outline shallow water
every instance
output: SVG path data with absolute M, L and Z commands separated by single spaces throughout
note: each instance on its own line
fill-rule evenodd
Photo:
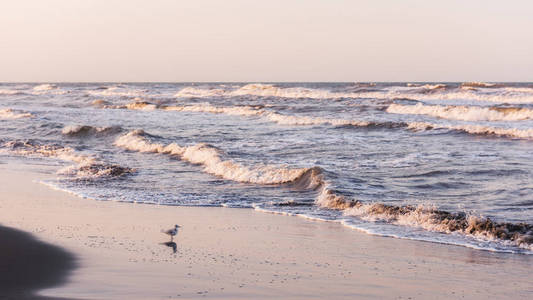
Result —
M 57 180 L 44 183 L 88 198 L 169 205 L 208 205 L 242 207 L 334 221 L 374 234 L 460 245 L 496 251 L 533 253 L 533 183 L 531 179 L 533 163 L 533 83 L 481 84 L 442 83 L 414 84 L 402 83 L 370 84 L 354 83 L 236 84 L 97 83 L 91 84 L 0 84 L 0 150 L 4 159 L 27 158 L 58 166 Z

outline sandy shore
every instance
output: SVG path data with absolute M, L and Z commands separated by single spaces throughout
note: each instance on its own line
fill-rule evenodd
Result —
M 0 169 L 0 224 L 29 232 L 41 241 L 59 246 L 76 256 L 78 266 L 70 275 L 66 284 L 47 288 L 39 292 L 42 296 L 78 299 L 178 299 L 201 298 L 238 299 L 454 299 L 531 299 L 533 295 L 533 257 L 525 255 L 502 254 L 453 246 L 372 236 L 344 227 L 339 224 L 271 214 L 245 209 L 161 206 L 98 201 L 79 198 L 64 192 L 51 189 L 37 181 L 51 177 L 47 172 L 35 172 L 43 166 L 1 164 Z M 159 231 L 177 224 L 184 226 L 174 244 L 164 244 L 170 240 Z M 5 241 L 0 240 L 1 246 L 5 247 Z

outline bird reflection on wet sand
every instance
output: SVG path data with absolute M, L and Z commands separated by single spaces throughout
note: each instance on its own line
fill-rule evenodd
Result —
M 161 243 L 161 245 L 164 245 L 168 247 L 172 248 L 174 254 L 175 253 L 177 252 L 177 244 L 175 242 L 171 241 L 169 242 Z

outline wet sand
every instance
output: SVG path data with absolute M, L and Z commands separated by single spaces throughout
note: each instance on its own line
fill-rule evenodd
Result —
M 177 207 L 98 201 L 80 198 L 35 182 L 51 176 L 34 171 L 42 167 L 5 164 L 0 166 L 0 220 L 2 224 L 30 232 L 40 239 L 66 249 L 79 257 L 79 267 L 72 272 L 66 284 L 40 291 L 42 296 L 84 299 L 184 299 L 205 298 L 228 299 L 460 299 L 531 299 L 533 295 L 532 256 L 487 252 L 456 246 L 372 236 L 344 227 L 339 224 L 271 214 L 245 209 L 194 207 Z M 182 230 L 172 244 L 160 230 L 170 228 L 175 224 L 183 225 Z

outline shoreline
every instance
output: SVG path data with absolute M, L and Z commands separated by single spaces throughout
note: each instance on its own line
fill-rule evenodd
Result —
M 73 271 L 65 284 L 44 290 L 38 294 L 48 297 L 61 297 L 81 299 L 169 299 L 214 298 L 225 299 L 246 298 L 265 299 L 280 297 L 287 299 L 318 299 L 327 297 L 336 299 L 371 298 L 400 299 L 435 299 L 464 298 L 469 299 L 500 298 L 529 299 L 533 294 L 530 273 L 533 261 L 529 255 L 496 253 L 457 246 L 368 235 L 338 224 L 260 212 L 250 209 L 238 209 L 218 207 L 195 207 L 161 206 L 82 199 L 35 182 L 51 175 L 38 173 L 28 165 L 10 163 L 0 165 L 0 191 L 3 196 L 0 201 L 0 224 L 29 232 L 40 240 L 62 247 L 79 258 L 79 267 Z M 171 245 L 160 230 L 172 227 L 176 223 L 184 227 Z

